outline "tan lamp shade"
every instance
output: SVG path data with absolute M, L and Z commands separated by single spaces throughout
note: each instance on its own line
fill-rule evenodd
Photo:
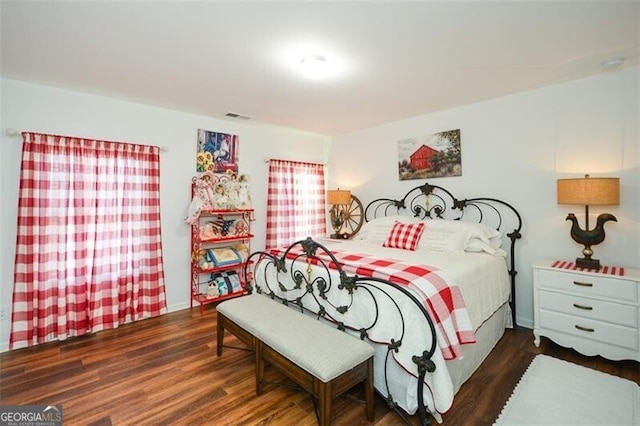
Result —
M 557 203 L 562 204 L 585 205 L 619 205 L 619 178 L 591 178 L 587 175 L 583 178 L 557 179 Z
M 350 204 L 351 198 L 351 194 L 349 190 L 342 190 L 336 189 L 338 190 L 327 190 L 327 203 L 330 205 L 346 205 Z

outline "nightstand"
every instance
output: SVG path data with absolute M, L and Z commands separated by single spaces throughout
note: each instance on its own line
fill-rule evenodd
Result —
M 554 261 L 542 260 L 533 264 L 534 304 L 534 344 L 539 347 L 541 335 L 547 337 L 562 346 L 570 347 L 583 354 L 590 356 L 599 355 L 612 360 L 632 359 L 640 362 L 640 271 L 624 267 L 624 275 L 614 274 L 595 271 L 583 271 L 571 268 L 553 267 Z

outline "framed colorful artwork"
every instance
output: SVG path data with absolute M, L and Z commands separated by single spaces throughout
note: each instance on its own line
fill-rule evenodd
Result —
M 238 172 L 238 145 L 239 139 L 237 135 L 209 131 L 198 128 L 197 143 L 196 172 L 201 172 L 210 171 L 214 173 L 224 173 L 230 170 Z
M 407 180 L 458 176 L 462 176 L 460 129 L 456 129 L 432 134 L 428 136 L 410 138 L 398 141 L 398 171 L 400 180 Z

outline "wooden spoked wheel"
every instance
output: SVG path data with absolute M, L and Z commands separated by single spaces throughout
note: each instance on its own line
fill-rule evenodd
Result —
M 360 200 L 352 194 L 351 197 L 350 204 L 346 206 L 344 221 L 339 234 L 345 235 L 349 238 L 351 238 L 358 233 L 364 223 L 364 209 Z

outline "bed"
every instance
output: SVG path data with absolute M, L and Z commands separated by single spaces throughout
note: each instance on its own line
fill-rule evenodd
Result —
M 422 424 L 429 424 L 429 413 L 439 422 L 452 405 L 455 394 L 491 351 L 506 329 L 515 325 L 515 245 L 521 234 L 522 220 L 516 209 L 504 201 L 487 197 L 459 199 L 443 187 L 425 183 L 410 190 L 401 198 L 379 198 L 368 204 L 364 212 L 366 223 L 352 240 L 300 240 L 288 247 L 257 252 L 251 255 L 245 273 L 248 290 L 270 297 L 369 342 L 374 348 L 374 384 L 389 406 L 404 418 L 417 413 Z

